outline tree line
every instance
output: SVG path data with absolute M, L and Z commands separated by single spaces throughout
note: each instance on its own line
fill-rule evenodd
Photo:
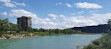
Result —
M 45 29 L 39 28 L 41 29 L 33 29 L 33 32 L 45 32 L 54 33 L 58 34 L 59 33 L 71 34 L 76 33 L 83 33 L 81 31 L 77 31 L 70 29 Z

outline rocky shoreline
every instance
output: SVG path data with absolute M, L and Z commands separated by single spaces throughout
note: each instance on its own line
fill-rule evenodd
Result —
M 37 37 L 39 35 L 27 34 L 15 34 L 17 35 L 11 34 L 5 34 L 1 36 L 0 39 L 0 40 L 3 39 L 9 39 L 20 38 L 24 38 L 33 37 Z

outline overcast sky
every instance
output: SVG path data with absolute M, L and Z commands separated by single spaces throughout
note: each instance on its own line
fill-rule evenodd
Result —
M 88 26 L 102 24 L 107 24 L 108 19 L 111 19 L 111 0 L 0 0 L 0 17 L 4 18 L 8 18 L 10 22 L 14 23 L 18 23 L 17 22 L 16 18 L 19 17 L 24 16 L 28 16 L 32 17 L 32 25 L 33 23 L 32 27 L 35 28 L 40 28 L 51 29 L 49 28 L 53 29 L 57 28 L 61 29 L 74 27 L 83 26 Z

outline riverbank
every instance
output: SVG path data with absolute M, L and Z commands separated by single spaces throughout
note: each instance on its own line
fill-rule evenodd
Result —
M 26 38 L 33 37 L 37 37 L 39 35 L 36 35 L 36 36 L 31 33 L 29 34 L 5 34 L 0 37 L 0 39 L 8 39 L 21 38 Z
M 92 43 L 86 46 L 85 45 L 83 49 L 111 49 L 111 33 L 107 33 L 109 34 L 103 34 L 103 37 L 100 38 L 93 41 L 92 42 Z
M 56 33 L 42 32 L 37 32 L 33 33 L 11 33 L 3 34 L 0 38 L 1 39 L 7 39 L 20 38 L 27 38 L 34 37 L 43 36 L 47 36 L 60 35 L 69 35 L 71 34 L 60 33 L 56 34 Z M 75 34 L 88 35 L 94 35 L 96 33 L 72 33 Z

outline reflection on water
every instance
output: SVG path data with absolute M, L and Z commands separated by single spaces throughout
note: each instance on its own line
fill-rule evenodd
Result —
M 72 35 L 64 35 L 50 36 L 45 36 L 30 38 L 16 39 L 2 40 L 0 40 L 0 49 L 77 49 L 75 48 L 79 45 L 81 45 L 81 46 L 89 44 L 91 41 L 101 37 L 101 34 L 91 35 L 83 35 L 76 34 Z

